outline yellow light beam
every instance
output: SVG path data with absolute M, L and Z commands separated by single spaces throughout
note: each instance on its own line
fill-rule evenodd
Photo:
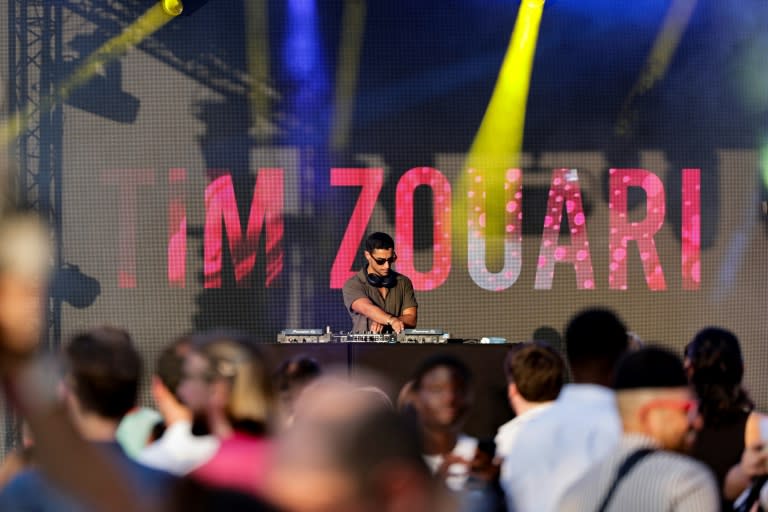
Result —
M 502 171 L 518 165 L 523 137 L 525 116 L 531 76 L 544 0 L 524 0 L 519 9 L 514 31 L 505 56 L 492 96 L 470 150 L 466 167 L 475 167 L 481 171 L 490 165 L 491 169 Z
M 674 0 L 666 15 L 661 28 L 639 78 L 624 103 L 621 110 L 616 128 L 616 132 L 620 135 L 626 135 L 630 133 L 634 115 L 632 111 L 632 105 L 635 98 L 647 92 L 665 75 L 672 59 L 679 45 L 683 35 L 689 23 L 698 0 Z
M 513 32 L 489 103 L 466 160 L 464 172 L 473 168 L 473 174 L 463 173 L 457 201 L 456 233 L 464 238 L 468 232 L 464 215 L 467 207 L 467 192 L 472 184 L 470 180 L 482 180 L 487 205 L 501 204 L 494 200 L 505 195 L 504 186 L 506 170 L 518 167 L 522 146 L 526 111 L 532 70 L 544 4 L 544 0 L 523 0 L 519 8 Z M 504 208 L 488 208 L 486 215 L 486 232 L 488 238 L 502 239 L 505 213 Z
M 357 84 L 360 55 L 364 31 L 366 12 L 366 5 L 364 0 L 345 0 L 342 22 L 342 32 L 337 69 L 335 97 L 334 119 L 332 127 L 331 144 L 334 149 L 339 150 L 345 149 L 348 143 L 354 108 L 354 101 Z
M 759 148 L 760 174 L 763 186 L 768 190 L 768 140 Z
M 249 93 L 250 120 L 254 136 L 260 143 L 267 143 L 276 131 L 272 118 L 271 111 L 272 98 L 275 94 L 269 85 L 270 75 L 270 57 L 268 11 L 267 0 L 248 0 L 244 2 L 246 33 L 246 49 L 247 67 L 251 85 Z
M 46 112 L 59 102 L 65 101 L 70 94 L 77 88 L 86 83 L 101 70 L 105 64 L 118 57 L 154 33 L 175 17 L 163 10 L 161 2 L 156 2 L 134 22 L 125 28 L 121 33 L 107 41 L 99 48 L 86 58 L 84 62 L 63 82 L 52 96 L 47 98 L 42 98 L 38 105 L 29 105 L 25 111 L 16 113 L 0 125 L 0 146 L 7 147 L 25 128 L 30 118 L 37 108 L 40 112 Z

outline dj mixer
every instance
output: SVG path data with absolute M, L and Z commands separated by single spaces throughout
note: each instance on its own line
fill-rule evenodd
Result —
M 372 333 L 332 332 L 328 329 L 286 329 L 277 334 L 277 343 L 401 343 L 424 344 L 447 343 L 450 338 L 450 334 L 438 329 L 405 329 L 400 334 L 390 333 Z

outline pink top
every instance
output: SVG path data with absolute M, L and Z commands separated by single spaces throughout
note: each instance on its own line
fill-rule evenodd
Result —
M 228 438 L 222 439 L 218 450 L 210 460 L 193 471 L 191 475 L 194 479 L 211 486 L 231 489 L 256 495 L 260 495 L 263 487 L 265 475 L 271 459 L 273 444 L 271 440 L 263 436 L 258 436 L 241 432 L 237 432 Z

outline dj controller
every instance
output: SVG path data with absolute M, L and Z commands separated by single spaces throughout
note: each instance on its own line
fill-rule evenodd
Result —
M 405 329 L 400 334 L 390 333 L 372 333 L 332 332 L 328 329 L 286 329 L 277 334 L 277 343 L 401 343 L 424 344 L 447 343 L 450 338 L 450 334 L 438 329 Z

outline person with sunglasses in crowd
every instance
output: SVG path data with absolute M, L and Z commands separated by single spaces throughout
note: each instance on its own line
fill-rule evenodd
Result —
M 394 247 L 394 241 L 387 233 L 377 232 L 372 234 L 366 239 L 364 255 L 366 262 L 361 269 L 345 283 L 342 290 L 344 302 L 352 321 L 352 333 L 399 333 L 408 328 L 415 328 L 417 321 L 417 304 L 412 283 L 409 278 L 393 270 L 392 266 L 397 259 Z
M 698 406 L 693 389 L 689 386 L 682 359 L 663 348 L 648 346 L 625 355 L 617 364 L 613 386 L 616 393 L 616 402 L 623 428 L 622 440 L 605 457 L 597 461 L 566 491 L 557 508 L 558 512 L 585 511 L 623 512 L 644 511 L 695 512 L 716 512 L 721 509 L 716 479 L 707 466 L 685 454 L 689 441 L 690 430 L 694 429 Z

